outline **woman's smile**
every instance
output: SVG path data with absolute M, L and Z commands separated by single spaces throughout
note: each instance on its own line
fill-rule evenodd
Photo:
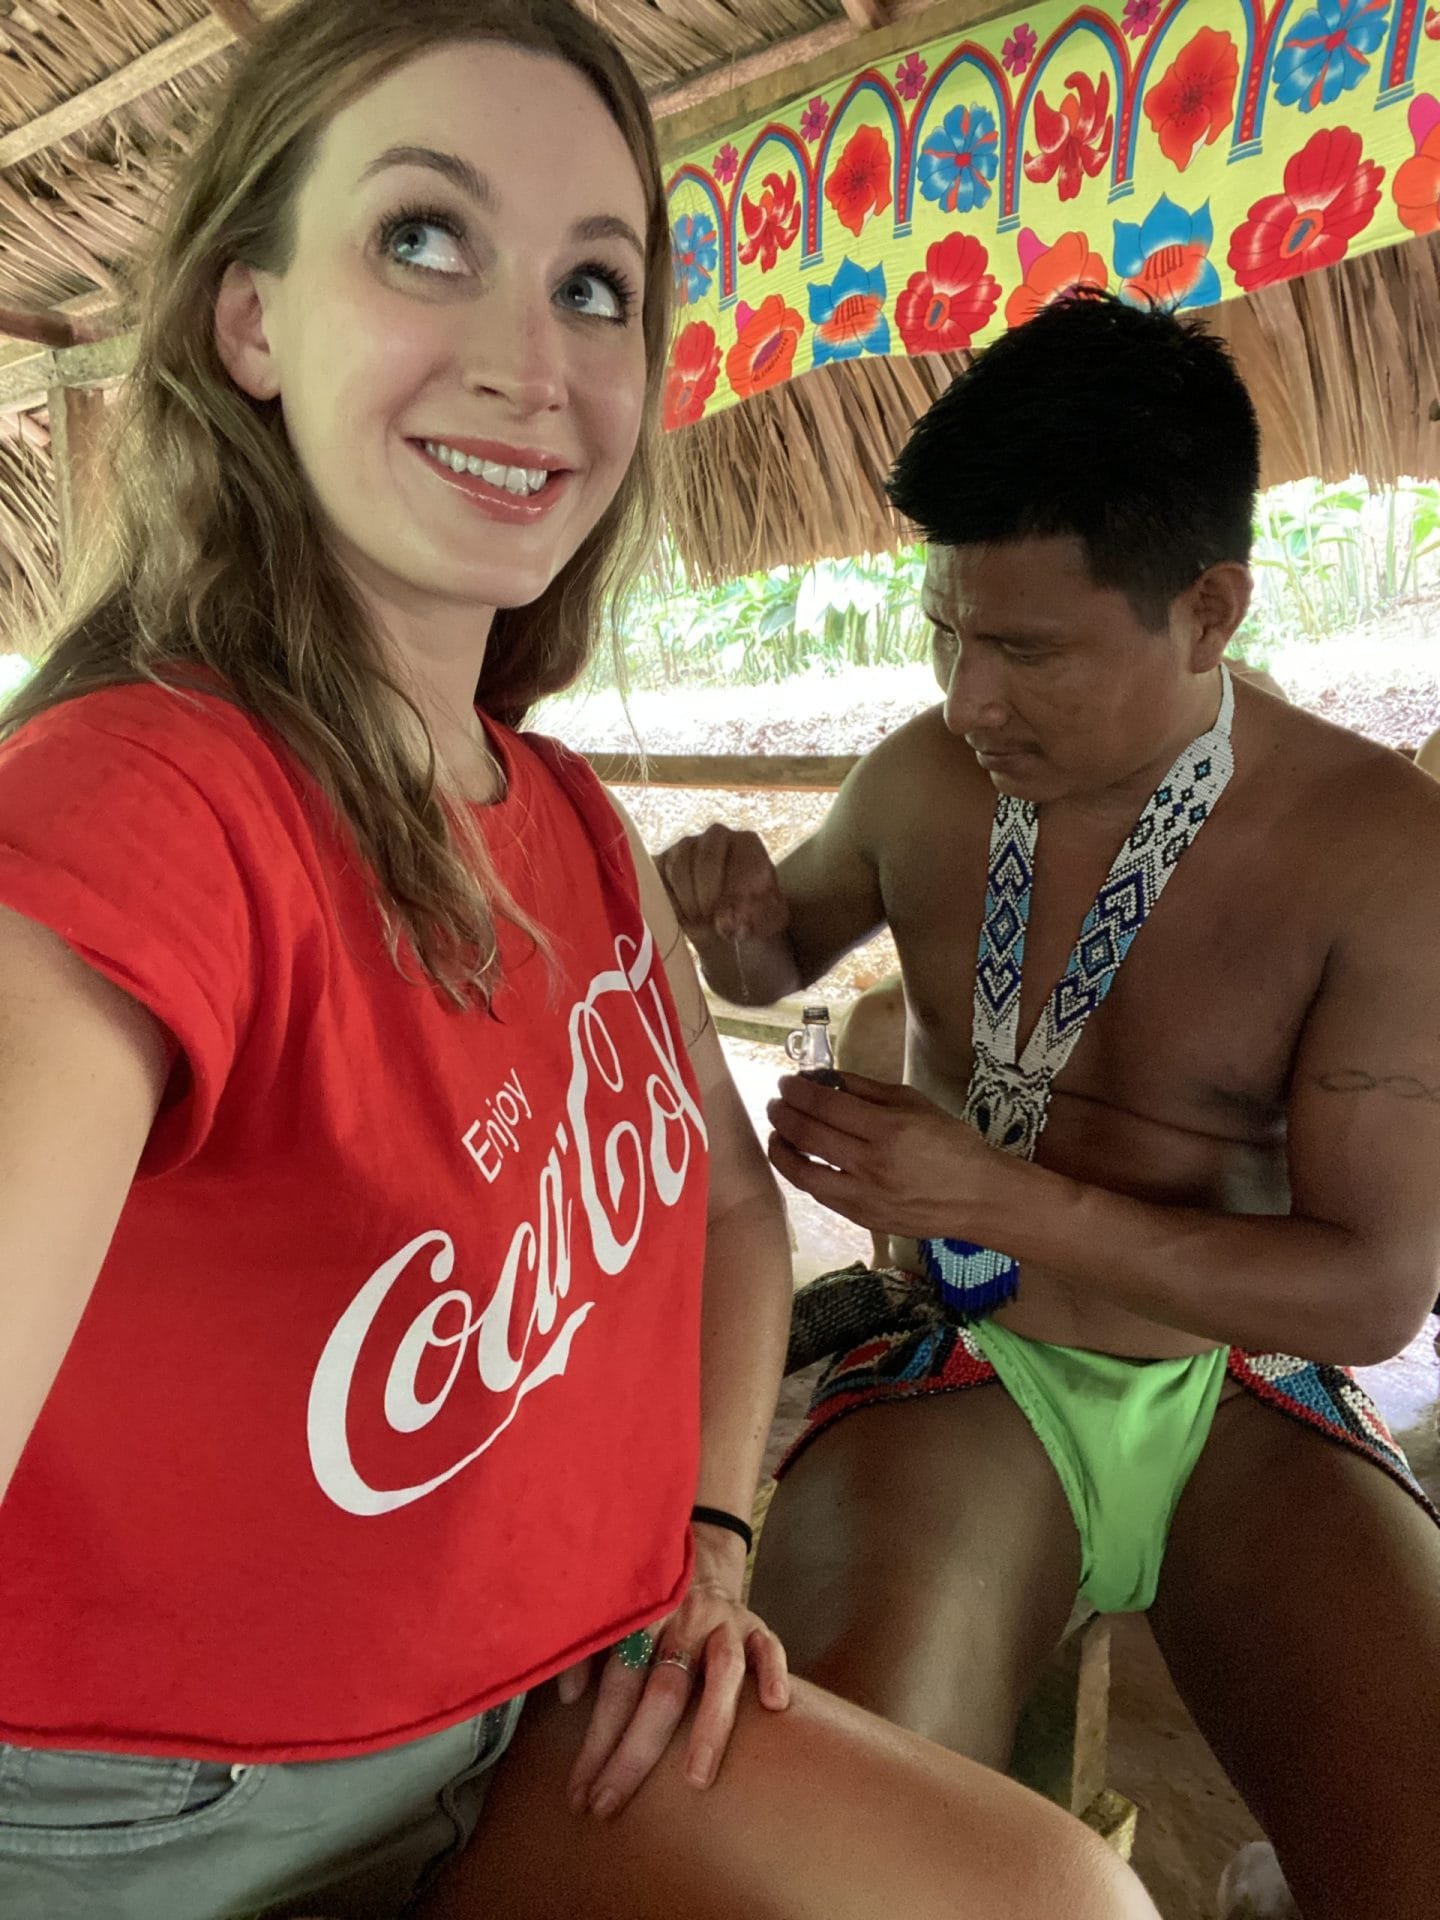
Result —
M 574 471 L 548 454 L 465 437 L 453 437 L 445 440 L 409 441 L 429 468 L 441 482 L 500 524 L 525 525 L 541 521 L 562 499 Z

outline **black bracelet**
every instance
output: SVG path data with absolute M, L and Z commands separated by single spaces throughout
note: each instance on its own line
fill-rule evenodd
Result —
M 698 1505 L 692 1509 L 691 1519 L 693 1523 L 707 1524 L 727 1530 L 737 1535 L 743 1541 L 748 1555 L 753 1547 L 753 1530 L 745 1521 L 726 1511 Z

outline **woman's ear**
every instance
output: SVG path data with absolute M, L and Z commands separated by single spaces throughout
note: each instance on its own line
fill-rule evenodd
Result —
M 254 400 L 275 400 L 281 390 L 279 370 L 267 331 L 262 282 L 272 279 L 241 263 L 232 262 L 223 276 L 215 307 L 215 341 L 219 357 L 237 386 Z
M 1191 670 L 1197 673 L 1209 672 L 1218 664 L 1249 610 L 1254 579 L 1249 568 L 1241 563 L 1221 563 L 1206 570 L 1192 586 L 1185 598 L 1190 630 Z

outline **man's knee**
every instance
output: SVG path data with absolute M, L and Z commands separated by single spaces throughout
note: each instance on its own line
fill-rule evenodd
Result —
M 850 1007 L 837 1040 L 837 1065 L 873 1079 L 899 1081 L 904 1074 L 906 1012 L 903 985 L 899 975 L 891 975 L 863 991 Z
M 988 1502 L 976 1489 L 969 1526 L 929 1487 L 885 1486 L 885 1441 L 890 1424 L 864 1413 L 825 1438 L 829 1458 L 804 1458 L 776 1494 L 759 1547 L 751 1604 L 782 1637 L 794 1672 L 882 1717 L 990 1767 L 1008 1764 L 1018 1717 L 1070 1615 L 1078 1576 L 1078 1545 L 1061 1495 L 1006 1477 L 1017 1502 L 1037 1512 L 1031 1538 L 1002 1542 L 994 1520 L 1000 1494 Z M 846 1465 L 851 1446 L 862 1446 L 871 1471 L 870 1490 L 856 1489 Z M 927 1409 L 914 1407 L 917 1449 Z

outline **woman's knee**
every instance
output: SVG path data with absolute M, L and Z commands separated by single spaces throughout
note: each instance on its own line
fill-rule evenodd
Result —
M 684 1911 L 688 1920 L 732 1920 L 737 1911 L 783 1920 L 954 1920 L 973 1914 L 1003 1920 L 1154 1920 L 1155 1912 L 1126 1868 L 1078 1821 L 1011 1782 L 799 1681 L 789 1711 L 769 1713 L 748 1695 L 718 1780 L 702 1793 L 684 1782 L 675 1746 L 626 1811 L 610 1823 L 574 1816 L 563 1806 L 563 1775 L 584 1709 L 542 1709 L 499 1776 L 471 1854 L 428 1913 L 429 1920 L 468 1920 L 482 1892 L 516 1920 L 571 1910 L 637 1920 Z
M 954 1920 L 974 1914 L 1001 1920 L 1158 1920 L 1154 1909 L 1130 1870 L 1079 1820 L 1006 1778 L 802 1681 L 787 1715 L 749 1711 L 739 1729 L 726 1801 L 712 1804 L 726 1825 L 723 1849 L 769 1866 L 764 1872 L 767 1920 L 888 1920 L 897 1912 L 912 1920 Z
M 1100 1837 L 1060 1808 L 1041 1802 L 1042 1820 L 1033 1804 L 1027 1807 L 1015 1835 L 1016 1847 L 1026 1846 L 1025 1867 L 998 1888 L 998 1903 L 986 1909 L 988 1920 L 1101 1920 L 1160 1920 L 1156 1908 L 1133 1871 Z
M 1130 1869 L 1092 1832 L 1066 1812 L 997 1773 L 811 1689 L 803 1705 L 832 1737 L 816 1740 L 805 1761 L 811 1790 L 833 1808 L 836 1860 L 850 1886 L 856 1886 L 853 1831 L 862 1819 L 866 1836 L 857 1915 L 905 1913 L 908 1920 L 957 1920 L 960 1915 L 983 1914 L 991 1920 L 1155 1920 L 1156 1911 Z M 814 1889 L 797 1889 L 796 1904 L 784 1920 L 802 1920 L 832 1910 L 814 1900 Z

